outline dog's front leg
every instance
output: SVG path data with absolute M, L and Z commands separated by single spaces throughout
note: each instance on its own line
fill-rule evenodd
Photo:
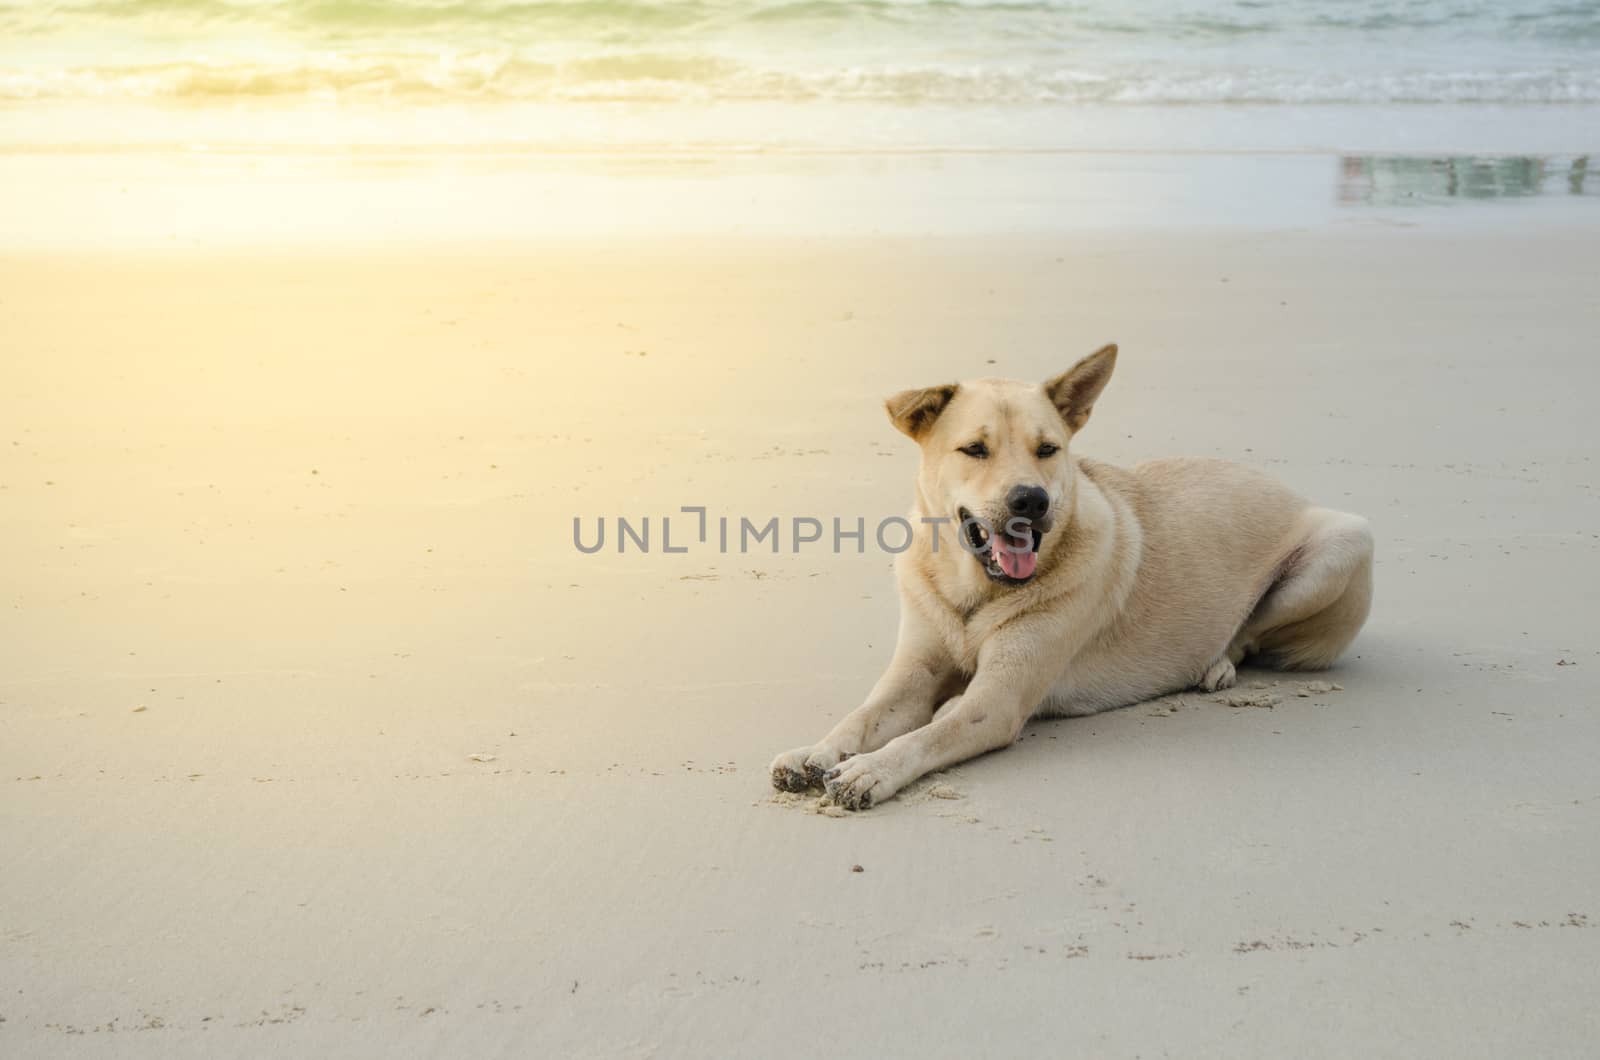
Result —
M 941 702 L 959 690 L 957 670 L 933 632 L 914 616 L 903 618 L 899 640 L 891 663 L 863 703 L 844 718 L 818 743 L 783 753 L 771 763 L 772 784 L 781 790 L 798 791 L 821 784 L 825 772 L 852 756 L 882 747 L 893 739 L 928 723 Z
M 931 723 L 893 739 L 879 749 L 853 757 L 830 769 L 824 776 L 826 791 L 834 802 L 848 809 L 865 809 L 884 801 L 916 778 L 1013 743 L 1046 695 L 1061 667 L 1038 657 L 1039 630 L 1002 629 L 981 650 L 977 672 L 965 692 Z

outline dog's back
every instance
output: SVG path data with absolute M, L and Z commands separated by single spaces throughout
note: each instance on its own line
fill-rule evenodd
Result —
M 1192 686 L 1227 646 L 1272 584 L 1286 556 L 1294 549 L 1296 529 L 1307 502 L 1271 477 L 1239 464 L 1205 457 L 1154 460 L 1126 469 L 1086 459 L 1077 461 L 1087 479 L 1132 514 L 1140 540 L 1137 578 L 1126 602 L 1104 632 L 1074 662 L 1051 696 L 1050 709 L 1062 713 L 1091 713 Z

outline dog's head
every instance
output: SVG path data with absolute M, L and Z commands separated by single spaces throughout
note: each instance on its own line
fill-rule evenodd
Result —
M 922 446 L 919 495 L 925 517 L 950 517 L 956 525 L 960 545 L 995 583 L 1016 586 L 1034 579 L 1047 536 L 1070 513 L 1074 478 L 1067 451 L 1070 440 L 1087 422 L 1095 402 L 1111 376 L 1118 350 L 1112 343 L 1085 358 L 1064 373 L 1040 385 L 993 379 L 908 390 L 890 397 L 885 406 L 895 426 Z

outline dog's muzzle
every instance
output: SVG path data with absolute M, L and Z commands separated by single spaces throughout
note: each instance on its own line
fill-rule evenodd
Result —
M 996 526 L 988 520 L 976 517 L 964 507 L 959 510 L 964 549 L 981 563 L 986 574 L 993 580 L 1002 584 L 1019 585 L 1028 582 L 1036 574 L 1038 555 L 1044 535 L 1049 529 L 1048 521 L 1009 515 L 1002 525 Z

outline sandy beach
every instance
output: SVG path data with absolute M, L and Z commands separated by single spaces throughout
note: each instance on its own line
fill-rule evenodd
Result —
M 813 238 L 736 236 L 172 251 L 30 250 L 0 261 L 0 850 L 0 1053 L 10 1056 L 922 1055 L 1586 1055 L 1600 1030 L 1600 809 L 1597 479 L 1595 214 L 1577 200 L 1561 224 L 1400 211 L 1300 227 Z M 1033 723 L 1017 746 L 934 777 L 870 813 L 840 818 L 769 790 L 766 763 L 855 707 L 889 656 L 897 614 L 887 555 L 869 550 L 578 552 L 572 522 L 679 514 L 879 521 L 907 509 L 915 451 L 885 423 L 879 400 L 895 389 L 985 373 L 1041 380 L 1108 339 L 1123 347 L 1118 374 L 1076 449 L 1115 462 L 1182 453 L 1237 458 L 1375 525 L 1378 603 L 1351 655 L 1327 675 L 1243 674 L 1262 707 L 1191 693 L 1087 719 Z

